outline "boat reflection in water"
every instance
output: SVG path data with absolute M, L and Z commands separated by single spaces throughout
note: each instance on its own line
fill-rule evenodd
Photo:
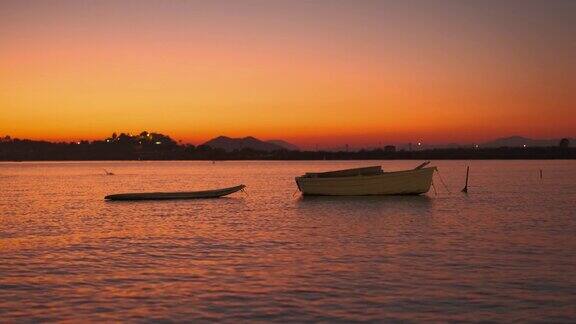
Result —
M 360 215 L 364 218 L 369 217 L 386 215 L 403 216 L 426 216 L 432 214 L 433 204 L 434 200 L 426 195 L 410 196 L 315 196 L 303 195 L 296 200 L 296 210 L 299 215 L 304 216 L 323 217 L 325 216 L 334 221 L 336 216 L 342 216 L 344 220 L 352 215 L 356 216 Z

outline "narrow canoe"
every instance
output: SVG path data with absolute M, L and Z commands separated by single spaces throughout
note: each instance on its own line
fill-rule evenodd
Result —
M 241 190 L 246 187 L 244 185 L 240 185 L 232 187 L 212 190 L 186 192 L 161 192 L 139 193 L 132 193 L 116 194 L 105 196 L 105 200 L 157 200 L 180 199 L 191 199 L 212 198 L 216 198 L 228 195 Z

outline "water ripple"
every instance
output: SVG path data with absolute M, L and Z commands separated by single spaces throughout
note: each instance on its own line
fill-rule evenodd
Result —
M 214 165 L 202 162 L 107 162 L 67 163 L 0 163 L 2 188 L 7 188 L 0 197 L 0 316 L 6 322 L 68 321 L 209 322 L 357 322 L 472 321 L 499 322 L 518 321 L 575 322 L 576 278 L 573 274 L 576 267 L 576 164 L 571 161 L 449 161 L 437 163 L 452 192 L 416 197 L 294 197 L 293 176 L 304 172 L 362 165 L 363 161 L 333 162 L 223 162 Z M 130 191 L 195 189 L 226 186 L 238 183 L 248 184 L 248 194 L 217 200 L 149 202 L 106 202 L 101 198 L 106 194 Z M 470 162 L 475 173 L 469 195 L 457 193 L 465 167 Z M 415 164 L 410 161 L 383 162 L 390 169 L 400 169 Z M 547 179 L 542 182 L 530 171 L 545 167 Z M 115 177 L 100 176 L 102 168 L 114 170 Z

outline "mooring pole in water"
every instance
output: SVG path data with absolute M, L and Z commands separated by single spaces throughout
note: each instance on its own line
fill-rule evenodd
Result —
M 541 169 L 539 170 L 540 178 L 541 180 L 543 177 L 543 170 Z
M 468 186 L 469 170 L 469 166 L 467 166 L 466 177 L 465 186 L 462 190 L 462 192 L 467 193 L 468 191 Z

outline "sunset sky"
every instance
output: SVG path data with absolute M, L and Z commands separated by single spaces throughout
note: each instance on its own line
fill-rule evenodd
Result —
M 426 143 L 479 142 L 502 136 L 517 135 L 539 138 L 576 137 L 576 1 L 543 0 L 471 1 L 410 0 L 406 1 L 294 1 L 213 1 L 13 1 L 1 0 L 0 5 L 0 134 L 23 138 L 55 140 L 97 139 L 115 132 L 157 131 L 186 142 L 199 143 L 219 135 L 285 139 L 302 146 L 348 144 L 355 146 L 422 141 Z

